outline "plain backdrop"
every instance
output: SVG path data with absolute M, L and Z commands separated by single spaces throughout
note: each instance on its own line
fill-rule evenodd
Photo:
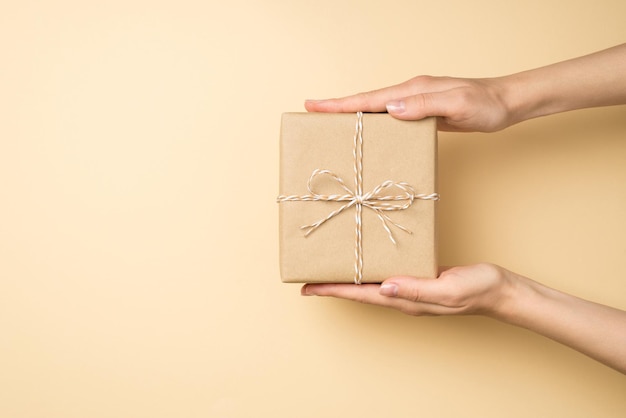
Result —
M 9 418 L 192 417 L 519 417 L 626 417 L 626 377 L 578 353 L 537 335 L 480 317 L 413 318 L 385 309 L 337 300 L 300 297 L 299 286 L 279 283 L 277 244 L 278 139 L 281 112 L 303 110 L 303 99 L 339 96 L 389 85 L 420 74 L 484 77 L 508 74 L 600 50 L 626 41 L 626 3 L 620 0 L 579 1 L 535 0 L 516 2 L 490 0 L 434 2 L 402 0 L 392 2 L 251 0 L 222 1 L 177 0 L 47 1 L 21 0 L 0 4 L 0 416 Z M 626 106 L 579 111 L 533 120 L 494 134 L 439 134 L 439 220 L 441 265 L 490 261 L 577 296 L 626 309 Z

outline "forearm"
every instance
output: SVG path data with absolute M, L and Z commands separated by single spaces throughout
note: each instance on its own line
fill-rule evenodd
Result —
M 505 303 L 499 305 L 495 317 L 505 322 L 525 328 L 564 344 L 621 372 L 626 374 L 626 312 L 621 310 L 602 305 L 581 299 L 544 286 L 527 278 L 511 273 L 507 280 Z
M 539 68 L 499 78 L 493 80 L 499 85 L 510 115 L 510 125 L 536 117 L 583 108 L 626 104 L 626 43 L 618 46 L 581 57 Z

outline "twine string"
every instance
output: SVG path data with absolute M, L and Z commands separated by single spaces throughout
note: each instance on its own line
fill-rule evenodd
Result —
M 407 233 L 412 234 L 407 228 L 393 221 L 385 212 L 405 210 L 409 208 L 415 200 L 439 200 L 439 193 L 425 194 L 417 194 L 412 186 L 403 182 L 385 181 L 367 193 L 363 194 L 363 113 L 358 111 L 353 144 L 354 176 L 355 186 L 354 190 L 347 186 L 343 179 L 332 171 L 324 169 L 315 169 L 307 181 L 308 195 L 282 195 L 277 198 L 277 202 L 304 201 L 335 202 L 346 202 L 342 206 L 331 212 L 327 216 L 307 225 L 300 226 L 306 237 L 325 223 L 351 207 L 355 207 L 355 247 L 354 284 L 361 284 L 363 276 L 362 214 L 363 206 L 373 210 L 379 219 L 391 242 L 396 246 L 396 241 L 390 226 L 391 225 Z M 327 176 L 344 190 L 346 194 L 323 194 L 316 191 L 313 184 L 316 179 L 323 176 Z

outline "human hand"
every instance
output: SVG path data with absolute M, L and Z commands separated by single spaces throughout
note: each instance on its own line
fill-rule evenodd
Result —
M 417 120 L 432 116 L 437 116 L 438 129 L 444 131 L 458 131 L 469 132 L 473 131 L 490 132 L 501 130 L 515 123 L 507 104 L 507 85 L 502 78 L 469 79 L 446 77 L 418 76 L 400 84 L 372 91 L 336 99 L 305 101 L 305 108 L 312 112 L 387 112 L 394 117 L 403 120 Z
M 626 311 L 588 301 L 556 290 L 492 264 L 477 264 L 443 270 L 437 279 L 426 279 L 402 276 L 389 278 L 381 284 L 307 284 L 302 287 L 302 295 L 330 296 L 397 309 L 409 315 L 455 315 L 474 314 L 483 315 L 536 332 L 579 351 L 621 372 L 626 374 Z
M 472 266 L 455 267 L 443 270 L 438 279 L 428 279 L 402 276 L 389 278 L 381 284 L 307 284 L 302 287 L 302 295 L 330 296 L 397 309 L 407 314 L 419 316 L 428 315 L 479 314 L 496 317 L 500 314 L 505 306 L 509 288 L 514 282 L 514 274 L 498 266 L 490 264 L 477 264 Z

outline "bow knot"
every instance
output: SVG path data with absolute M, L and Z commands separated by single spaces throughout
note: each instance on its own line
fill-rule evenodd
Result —
M 418 195 L 409 184 L 402 182 L 385 181 L 366 194 L 359 194 L 349 188 L 341 177 L 329 170 L 315 169 L 307 181 L 307 189 L 310 194 L 292 199 L 281 199 L 282 201 L 289 200 L 307 200 L 333 202 L 346 202 L 342 206 L 331 212 L 325 217 L 311 224 L 302 226 L 306 237 L 326 222 L 353 206 L 359 206 L 366 207 L 374 211 L 380 220 L 392 243 L 397 244 L 389 224 L 394 226 L 407 233 L 413 233 L 405 227 L 393 221 L 385 212 L 390 211 L 398 211 L 407 209 L 412 205 L 416 198 L 434 200 L 438 198 L 438 194 L 424 195 Z M 347 194 L 323 194 L 313 186 L 315 181 L 319 176 L 327 176 L 344 190 Z M 395 188 L 396 194 L 392 194 Z M 360 218 L 356 222 L 361 223 Z

